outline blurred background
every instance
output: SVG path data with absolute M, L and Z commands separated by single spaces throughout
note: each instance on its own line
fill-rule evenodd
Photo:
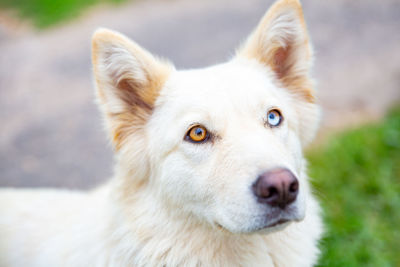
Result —
M 112 148 L 103 129 L 100 114 L 94 102 L 94 91 L 90 55 L 90 41 L 93 31 L 99 27 L 107 27 L 122 32 L 153 53 L 171 60 L 180 68 L 195 68 L 217 63 L 229 59 L 235 48 L 249 35 L 273 0 L 152 0 L 148 1 L 108 0 L 0 0 L 0 186 L 25 187 L 60 187 L 72 189 L 86 189 L 94 187 L 112 175 Z M 304 12 L 315 51 L 314 77 L 317 81 L 318 99 L 323 109 L 322 128 L 315 144 L 307 152 L 310 162 L 310 170 L 316 192 L 322 203 L 328 232 L 321 244 L 322 251 L 320 266 L 400 266 L 400 258 L 396 252 L 400 247 L 400 234 L 396 226 L 400 221 L 400 58 L 400 0 L 340 0 L 332 1 L 302 0 Z

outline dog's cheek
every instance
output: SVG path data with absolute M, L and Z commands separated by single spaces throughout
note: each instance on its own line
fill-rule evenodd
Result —
M 205 178 L 208 174 L 210 168 L 202 159 L 199 155 L 199 161 L 193 161 L 193 158 L 188 159 L 186 155 L 180 151 L 177 151 L 164 159 L 158 172 L 159 172 L 157 184 L 162 200 L 167 199 L 174 207 L 178 207 L 177 211 L 182 212 L 182 211 L 192 213 L 199 217 L 203 217 L 206 216 L 198 211 L 206 211 L 211 199 L 207 184 L 205 184 L 206 179 Z
M 306 164 L 305 159 L 303 159 L 304 162 L 303 165 L 302 171 L 299 175 L 300 188 L 298 197 L 297 198 L 297 211 L 299 215 L 299 218 L 304 218 L 307 212 L 307 205 L 308 199 L 311 194 L 311 191 L 308 179 L 306 173 Z
M 288 157 L 288 158 L 287 162 L 291 165 L 287 167 L 295 171 L 298 176 L 302 171 L 303 169 L 303 163 L 302 156 L 303 158 L 302 143 L 297 132 L 294 130 L 289 129 L 287 135 L 287 137 L 285 145 Z
M 299 134 L 302 144 L 303 148 L 307 146 L 314 138 L 316 134 L 320 124 L 321 112 L 319 106 L 313 103 L 308 103 L 300 101 L 294 104 L 296 110 L 297 120 L 299 123 Z
M 307 164 L 306 160 L 303 155 L 303 141 L 299 135 L 297 131 L 291 130 L 289 132 L 289 136 L 287 145 L 290 158 L 290 165 L 292 165 L 288 167 L 295 171 L 295 174 L 299 182 L 299 193 L 296 202 L 296 208 L 299 218 L 304 218 L 306 210 L 307 197 L 310 193 L 310 189 L 308 179 L 306 174 Z

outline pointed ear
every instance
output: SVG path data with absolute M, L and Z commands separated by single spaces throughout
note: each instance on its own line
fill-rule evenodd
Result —
M 271 69 L 279 81 L 287 88 L 297 95 L 302 97 L 309 102 L 313 102 L 314 98 L 311 81 L 309 78 L 309 70 L 311 63 L 311 49 L 300 2 L 297 0 L 279 0 L 270 8 L 255 30 L 245 43 L 243 47 L 238 51 L 238 55 L 257 60 Z
M 114 143 L 117 150 L 126 139 L 129 136 L 140 130 L 147 120 L 153 109 L 155 101 L 172 68 L 172 66 L 155 58 L 149 53 L 123 35 L 104 29 L 99 29 L 94 34 L 92 40 L 92 59 L 97 89 L 97 97 L 100 104 L 106 117 L 106 121 L 112 133 Z

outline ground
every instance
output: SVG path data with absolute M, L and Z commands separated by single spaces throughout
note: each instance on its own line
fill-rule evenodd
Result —
M 267 0 L 223 0 L 217 1 L 153 0 L 130 2 L 117 7 L 104 6 L 93 9 L 79 19 L 64 25 L 39 32 L 28 25 L 21 27 L 2 14 L 0 19 L 0 64 L 0 159 L 0 186 L 52 186 L 74 188 L 89 188 L 103 181 L 112 174 L 112 151 L 102 127 L 100 115 L 95 104 L 90 58 L 90 40 L 92 32 L 99 26 L 110 28 L 124 33 L 152 52 L 175 62 L 178 68 L 199 67 L 217 63 L 229 58 L 237 46 L 248 35 L 272 2 Z M 382 117 L 387 108 L 400 99 L 400 3 L 395 0 L 375 1 L 371 0 L 357 1 L 346 0 L 330 1 L 304 0 L 303 5 L 315 52 L 314 75 L 317 81 L 318 97 L 323 109 L 322 134 Z

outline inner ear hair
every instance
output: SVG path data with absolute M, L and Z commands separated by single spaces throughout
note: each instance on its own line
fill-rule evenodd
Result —
M 278 47 L 274 53 L 272 67 L 278 78 L 281 79 L 285 77 L 288 73 L 289 70 L 291 66 L 290 64 L 286 64 L 291 51 L 291 47 L 290 45 L 286 47 Z
M 119 97 L 126 103 L 128 107 L 132 108 L 136 107 L 144 110 L 150 113 L 153 108 L 154 101 L 150 101 L 146 102 L 142 96 L 140 96 L 139 91 L 144 89 L 140 88 L 144 85 L 138 83 L 133 80 L 129 79 L 121 79 L 117 84 L 118 92 L 120 95 Z

